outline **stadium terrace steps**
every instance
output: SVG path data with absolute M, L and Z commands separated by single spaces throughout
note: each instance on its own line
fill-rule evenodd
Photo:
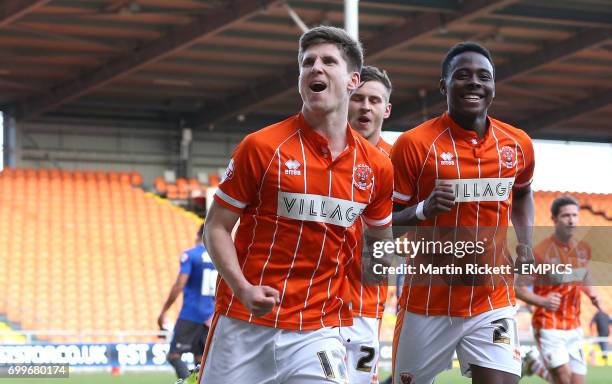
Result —
M 5 315 L 8 321 L 19 324 L 23 330 L 67 330 L 75 333 L 126 330 L 155 331 L 157 315 L 178 272 L 179 254 L 194 243 L 194 235 L 202 220 L 143 191 L 139 186 L 143 181 L 138 173 L 19 169 L 6 169 L 0 173 L 0 266 L 0 298 L 0 315 Z M 38 339 L 59 342 L 103 342 L 117 340 L 109 336 L 42 336 Z M 121 339 L 125 341 L 153 340 L 142 336 Z M 175 319 L 179 307 L 177 303 L 168 316 Z

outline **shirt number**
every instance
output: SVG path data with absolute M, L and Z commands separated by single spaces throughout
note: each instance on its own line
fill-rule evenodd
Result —
M 214 296 L 216 289 L 216 283 L 218 275 L 218 271 L 210 269 L 204 269 L 203 272 L 202 279 L 201 296 Z

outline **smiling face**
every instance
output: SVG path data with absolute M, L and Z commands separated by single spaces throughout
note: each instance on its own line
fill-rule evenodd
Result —
M 493 75 L 493 67 L 487 58 L 483 55 L 476 52 L 468 51 L 459 54 L 451 60 L 448 72 L 445 78 L 441 79 L 440 84 L 440 90 L 447 98 L 448 109 L 451 115 L 458 115 L 470 118 L 485 117 L 495 95 L 495 85 Z
M 336 44 L 323 43 L 314 45 L 305 50 L 300 65 L 300 71 L 298 87 L 306 110 L 314 112 L 321 112 L 328 113 L 339 109 L 347 104 L 349 93 L 359 85 L 359 72 L 349 72 L 346 62 Z
M 349 103 L 349 121 L 352 127 L 362 136 L 375 145 L 378 143 L 383 122 L 390 115 L 391 109 L 391 105 L 388 101 L 389 97 L 388 91 L 384 85 L 378 81 L 366 81 L 356 90 L 352 93 Z

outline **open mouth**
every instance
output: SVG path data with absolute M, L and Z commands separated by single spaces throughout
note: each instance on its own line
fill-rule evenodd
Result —
M 325 83 L 321 82 L 314 82 L 310 84 L 309 87 L 313 92 L 318 93 L 324 91 L 327 87 L 327 85 Z
M 358 122 L 362 123 L 366 124 L 364 123 L 369 123 L 371 121 L 368 117 L 364 116 L 360 116 L 358 119 Z

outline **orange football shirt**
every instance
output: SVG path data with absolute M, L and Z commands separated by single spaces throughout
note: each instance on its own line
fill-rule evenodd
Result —
M 538 264 L 564 264 L 572 266 L 572 274 L 562 275 L 551 274 L 538 276 L 533 288 L 534 293 L 544 297 L 553 292 L 561 293 L 561 302 L 558 310 L 554 312 L 542 307 L 536 306 L 532 319 L 533 329 L 556 329 L 567 330 L 579 328 L 580 324 L 581 286 L 587 271 L 588 262 L 591 258 L 591 250 L 587 243 L 580 241 L 570 241 L 569 245 L 561 242 L 553 234 L 534 247 L 534 254 Z
M 352 309 L 354 317 L 361 317 L 382 318 L 384 311 L 384 306 L 387 296 L 388 288 L 387 284 L 373 285 L 362 284 L 362 264 L 361 260 L 362 254 L 363 239 L 361 235 L 363 228 L 361 221 L 357 221 L 359 235 L 357 238 L 358 244 L 353 261 L 348 269 L 347 276 L 352 304 Z M 380 138 L 376 146 L 385 156 L 390 156 L 392 146 Z
M 247 136 L 235 150 L 225 175 L 215 195 L 216 202 L 241 215 L 235 243 L 239 263 L 246 278 L 251 284 L 271 286 L 280 292 L 280 301 L 268 315 L 259 318 L 252 316 L 221 278 L 217 292 L 216 311 L 223 315 L 261 325 L 294 330 L 308 330 L 329 326 L 352 325 L 352 314 L 349 308 L 348 286 L 345 278 L 347 266 L 356 253 L 358 230 L 356 223 L 362 218 L 369 226 L 383 227 L 391 225 L 393 172 L 390 160 L 347 125 L 347 148 L 332 161 L 327 140 L 312 129 L 300 113 Z
M 420 222 L 414 238 L 418 240 L 421 233 L 447 233 L 454 228 L 465 234 L 470 227 L 474 233 L 472 240 L 485 242 L 488 261 L 491 266 L 512 265 L 512 259 L 506 246 L 505 233 L 510 223 L 513 188 L 522 187 L 531 184 L 534 167 L 534 154 L 531 140 L 524 131 L 489 117 L 489 127 L 481 140 L 474 131 L 463 129 L 450 118 L 448 112 L 400 135 L 393 147 L 391 157 L 394 168 L 394 202 L 411 206 L 427 198 L 439 180 L 452 184 L 457 200 L 451 212 Z M 479 276 L 485 283 L 470 284 L 469 277 L 466 284 L 458 285 L 456 275 L 445 276 L 442 280 L 430 278 L 416 282 L 414 276 L 407 274 L 399 304 L 410 312 L 427 315 L 472 316 L 491 310 L 515 304 L 512 276 L 489 276 Z M 408 263 L 435 264 L 436 260 L 419 255 Z M 448 265 L 454 260 L 442 260 Z M 463 262 L 473 261 L 464 257 Z

